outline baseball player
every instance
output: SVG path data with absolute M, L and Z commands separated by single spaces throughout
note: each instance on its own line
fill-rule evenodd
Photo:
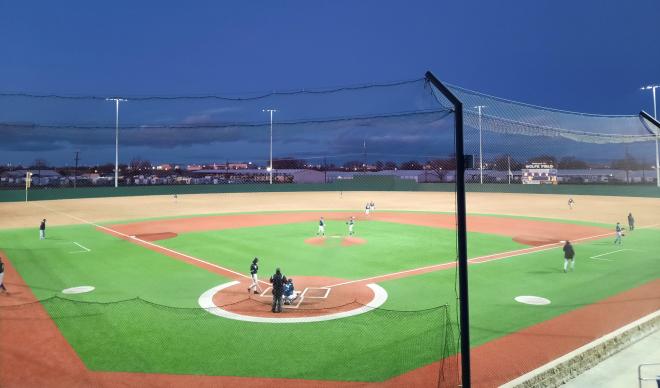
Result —
M 352 236 L 354 233 L 354 231 L 355 217 L 351 216 L 351 217 L 346 223 L 348 226 L 348 232 L 349 236 Z
M 317 232 L 317 236 L 322 235 L 320 236 L 325 236 L 325 222 L 323 217 L 320 217 L 318 230 Z
M 369 215 L 371 208 L 370 203 L 367 203 L 365 207 L 365 214 L 368 215 Z
M 46 226 L 46 219 L 43 219 L 41 223 L 40 224 L 39 231 L 40 229 L 40 240 L 44 240 L 46 238 L 45 234 Z
M 564 254 L 564 273 L 566 273 L 568 268 L 568 264 L 570 260 L 570 263 L 571 271 L 575 270 L 574 269 L 574 265 L 575 261 L 574 259 L 575 253 L 573 247 L 570 242 L 570 241 L 567 240 L 563 248 Z
M 619 222 L 618 221 L 615 228 L 616 236 L 616 237 L 614 241 L 614 244 L 618 244 L 621 245 L 622 241 L 623 232 L 623 228 L 621 226 Z
M 257 257 L 255 257 L 250 267 L 250 271 L 252 282 L 250 286 L 247 288 L 249 294 L 251 290 L 254 290 L 254 294 L 260 294 L 262 291 L 258 284 L 258 261 L 259 261 Z
M 633 216 L 631 212 L 630 214 L 629 212 L 628 219 L 629 230 L 632 231 L 634 230 L 634 225 L 635 221 Z
M 293 282 L 293 279 L 289 278 L 285 284 L 284 285 L 283 297 L 285 305 L 289 305 L 297 298 L 299 293 L 295 290 Z
M 9 293 L 5 286 L 4 285 L 4 264 L 2 261 L 1 256 L 0 259 L 0 288 L 3 293 Z
M 574 208 L 575 204 L 575 202 L 571 196 L 568 201 L 568 205 L 571 210 Z

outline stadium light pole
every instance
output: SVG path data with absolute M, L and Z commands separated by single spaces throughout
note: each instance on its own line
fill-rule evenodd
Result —
M 660 133 L 656 130 L 656 172 L 656 181 L 657 187 L 660 187 L 660 156 L 658 142 L 658 138 L 660 135 Z M 660 88 L 660 85 L 648 85 L 641 88 L 641 90 L 651 90 L 653 98 L 653 104 L 654 120 L 658 120 L 657 114 L 656 93 L 656 89 Z
M 482 109 L 486 107 L 485 105 L 479 105 L 474 107 L 478 109 L 479 142 L 479 146 L 480 166 L 480 184 L 483 184 L 483 161 L 482 138 Z
M 269 172 L 269 184 L 272 184 L 273 178 L 273 113 L 278 111 L 274 109 L 262 109 L 262 112 L 269 112 L 270 114 L 270 162 L 268 170 Z
M 118 159 L 119 153 L 118 149 L 119 145 L 119 129 L 118 125 L 119 119 L 119 103 L 127 100 L 126 99 L 118 98 L 106 98 L 106 101 L 115 101 L 116 109 L 116 114 L 115 149 L 115 188 L 119 187 L 118 186 Z

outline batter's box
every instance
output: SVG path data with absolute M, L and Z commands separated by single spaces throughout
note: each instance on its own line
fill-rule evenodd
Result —
M 331 290 L 329 287 L 308 287 L 304 290 L 303 295 L 305 298 L 316 299 L 326 299 L 328 296 Z

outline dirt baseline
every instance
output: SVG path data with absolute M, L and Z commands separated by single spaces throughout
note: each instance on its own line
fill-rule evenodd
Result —
M 315 317 L 353 310 L 364 306 L 370 303 L 374 296 L 374 291 L 362 284 L 352 284 L 341 287 L 331 288 L 326 286 L 347 281 L 342 279 L 323 277 L 312 277 L 292 276 L 298 296 L 290 305 L 284 305 L 284 310 L 281 316 L 289 318 L 294 317 Z M 272 288 L 268 286 L 261 286 L 262 293 L 256 294 L 247 291 L 250 282 L 246 279 L 235 285 L 222 290 L 214 295 L 213 300 L 215 305 L 227 311 L 241 315 L 259 317 L 274 317 L 271 311 L 272 295 Z
M 244 214 L 225 215 L 172 219 L 170 220 L 156 220 L 108 226 L 114 230 L 129 235 L 144 235 L 171 236 L 183 233 L 216 230 L 306 222 L 314 222 L 323 217 L 328 220 L 344 220 L 351 216 L 356 216 L 356 222 L 370 220 L 451 229 L 455 228 L 456 220 L 454 215 L 447 214 L 383 212 L 368 214 L 353 212 L 295 212 L 293 213 Z M 468 217 L 467 223 L 468 231 L 511 237 L 515 241 L 528 245 L 536 246 L 568 240 L 582 239 L 607 234 L 612 231 L 599 227 L 556 222 L 474 215 Z M 315 226 L 310 224 L 310 234 L 315 233 Z M 313 245 L 316 240 L 309 240 Z

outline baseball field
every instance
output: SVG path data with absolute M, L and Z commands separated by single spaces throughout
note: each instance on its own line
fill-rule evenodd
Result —
M 5 263 L 5 284 L 10 293 L 0 297 L 0 387 L 117 385 L 172 386 L 270 386 L 281 382 L 291 386 L 455 386 L 457 376 L 456 241 L 453 193 L 411 192 L 298 192 L 290 193 L 242 193 L 76 199 L 0 204 L 0 255 Z M 468 197 L 468 239 L 473 386 L 499 386 L 660 309 L 660 199 L 650 198 L 575 195 L 576 207 L 569 210 L 565 195 L 470 193 Z M 293 281 L 299 296 L 279 314 L 271 313 L 271 291 L 268 279 L 278 268 Z M 614 245 L 614 226 L 618 220 L 627 228 L 626 215 L 635 214 L 636 229 L 626 231 L 621 245 Z M 576 250 L 575 268 L 565 273 L 562 246 L 569 239 Z M 259 293 L 248 292 L 250 262 L 259 257 Z M 39 221 L 47 219 L 46 239 L 39 240 Z M 326 220 L 325 235 L 317 235 L 320 216 Z M 355 216 L 355 234 L 349 237 L 347 221 Z M 365 215 L 364 203 L 375 201 L 376 210 Z

